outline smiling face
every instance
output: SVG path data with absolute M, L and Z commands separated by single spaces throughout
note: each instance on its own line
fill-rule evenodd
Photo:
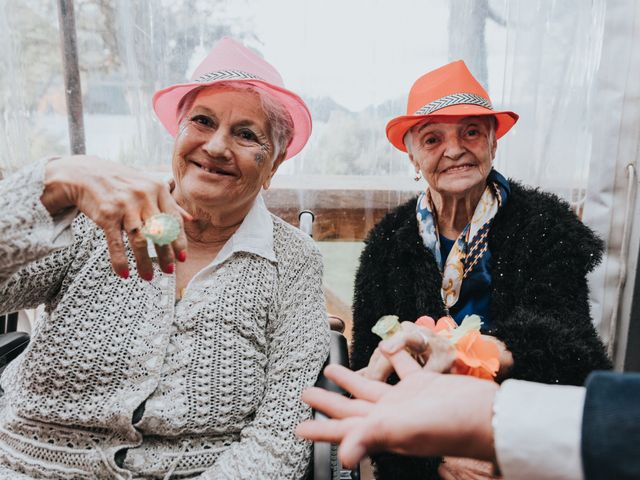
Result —
M 442 195 L 464 196 L 484 187 L 491 168 L 497 146 L 492 118 L 484 116 L 474 117 L 439 117 L 435 116 L 413 127 L 407 138 L 409 156 L 416 169 L 421 171 L 430 188 Z
M 252 91 L 212 87 L 200 91 L 183 118 L 175 141 L 172 164 L 176 187 L 175 195 L 185 203 L 195 215 L 199 211 L 218 214 L 237 211 L 248 211 L 261 188 L 268 185 L 282 158 L 274 159 L 274 150 L 269 135 L 269 124 L 258 95 Z

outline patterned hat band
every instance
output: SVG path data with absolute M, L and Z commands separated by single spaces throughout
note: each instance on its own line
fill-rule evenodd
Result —
M 247 80 L 251 79 L 264 80 L 256 75 L 238 70 L 217 70 L 219 71 L 209 72 L 202 75 L 193 81 L 199 83 L 205 83 L 213 81 L 222 80 Z
M 472 93 L 457 93 L 455 94 L 447 95 L 427 104 L 416 111 L 414 115 L 427 115 L 444 108 L 455 105 L 464 104 L 477 105 L 488 109 L 493 110 L 491 102 L 487 99 L 479 95 Z

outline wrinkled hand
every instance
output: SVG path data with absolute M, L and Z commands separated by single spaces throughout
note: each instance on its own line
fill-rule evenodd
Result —
M 367 366 L 359 371 L 364 377 L 374 380 L 386 381 L 393 371 L 393 367 L 387 356 L 402 350 L 406 350 L 414 356 L 427 371 L 443 373 L 451 371 L 456 357 L 455 347 L 444 337 L 426 328 L 416 325 L 411 322 L 406 321 L 401 323 L 401 330 L 380 343 L 372 355 Z
M 73 205 L 103 229 L 108 245 L 113 270 L 124 279 L 130 275 L 122 234 L 125 230 L 134 255 L 139 275 L 147 281 L 153 278 L 153 266 L 147 250 L 147 240 L 141 231 L 145 221 L 157 213 L 171 214 L 180 224 L 180 233 L 177 239 L 169 245 L 155 247 L 161 269 L 167 273 L 173 273 L 176 259 L 185 261 L 187 244 L 182 219 L 191 220 L 190 214 L 180 207 L 171 196 L 168 184 L 144 174 L 136 169 L 90 156 L 77 155 L 50 161 L 46 166 L 44 191 L 40 200 L 52 216 Z
M 326 414 L 332 420 L 310 420 L 299 425 L 296 432 L 299 436 L 315 441 L 340 443 L 339 456 L 344 465 L 354 465 L 366 455 L 382 451 L 421 456 L 450 456 L 476 458 L 482 460 L 495 460 L 491 422 L 493 401 L 499 386 L 493 382 L 460 375 L 444 375 L 426 371 L 403 349 L 388 357 L 401 380 L 397 385 L 392 386 L 380 381 L 368 379 L 339 365 L 329 365 L 324 375 L 353 395 L 351 399 L 336 393 L 313 387 L 303 393 L 302 400 L 313 408 Z
M 441 480 L 489 480 L 501 478 L 493 475 L 494 468 L 492 463 L 468 458 L 450 457 L 445 457 L 443 462 L 438 469 L 438 474 Z

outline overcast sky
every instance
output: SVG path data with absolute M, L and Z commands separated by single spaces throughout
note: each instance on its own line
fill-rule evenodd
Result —
M 330 96 L 339 103 L 354 111 L 407 93 L 414 80 L 423 73 L 447 62 L 447 41 L 448 3 L 443 0 L 326 0 L 319 1 L 299 0 L 271 0 L 230 3 L 229 13 L 245 18 L 264 45 L 256 45 L 269 61 L 281 72 L 287 86 L 308 96 Z

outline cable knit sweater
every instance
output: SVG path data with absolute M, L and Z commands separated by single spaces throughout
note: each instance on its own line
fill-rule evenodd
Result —
M 312 413 L 300 400 L 301 390 L 313 384 L 328 353 L 329 334 L 321 285 L 322 261 L 311 239 L 276 217 L 272 217 L 275 262 L 249 252 L 236 252 L 175 304 L 174 276 L 163 274 L 156 265 L 154 280 L 149 284 L 136 276 L 124 281 L 112 273 L 107 247 L 102 231 L 83 215 L 76 216 L 71 229 L 60 232 L 39 199 L 43 189 L 44 162 L 26 168 L 0 183 L 0 312 L 4 312 L 46 304 L 45 313 L 37 320 L 29 347 L 1 376 L 5 392 L 0 409 L 0 478 L 38 478 L 73 479 L 115 478 L 300 479 L 307 471 L 311 445 L 294 437 L 294 427 Z

